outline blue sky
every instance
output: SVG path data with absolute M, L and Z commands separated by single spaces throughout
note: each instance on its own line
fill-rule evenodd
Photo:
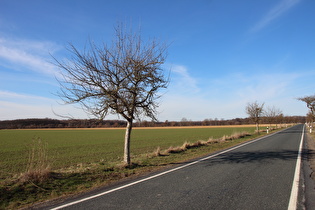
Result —
M 124 22 L 135 27 L 141 26 L 143 38 L 154 38 L 170 43 L 167 60 L 164 66 L 166 70 L 171 69 L 171 83 L 161 98 L 158 117 L 159 121 L 188 119 L 195 120 L 247 117 L 245 109 L 247 103 L 256 101 L 260 103 L 265 103 L 265 107 L 276 107 L 286 115 L 304 115 L 308 112 L 306 106 L 295 98 L 315 94 L 315 11 L 315 1 L 311 0 L 195 0 L 132 0 L 100 1 L 92 0 L 87 1 L 79 0 L 31 0 L 27 1 L 17 0 L 0 0 L 0 120 L 27 118 L 58 118 L 53 112 L 63 115 L 71 115 L 76 118 L 91 118 L 81 110 L 79 105 L 62 105 L 60 99 L 54 94 L 60 89 L 55 77 L 59 76 L 59 69 L 52 64 L 52 55 L 60 59 L 66 59 L 68 54 L 65 48 L 70 42 L 78 47 L 84 47 L 89 39 L 99 43 L 110 43 L 113 38 L 113 27 L 119 22 Z M 108 119 L 118 118 L 109 115 Z

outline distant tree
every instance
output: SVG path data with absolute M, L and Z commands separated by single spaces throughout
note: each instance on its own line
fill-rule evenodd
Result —
M 218 125 L 219 123 L 218 118 L 215 118 L 214 121 L 214 125 Z
M 181 119 L 181 122 L 188 122 L 188 119 L 184 117 Z
M 210 120 L 208 119 L 204 119 L 202 122 L 203 127 L 204 126 L 206 126 L 210 125 Z
M 157 100 L 160 96 L 157 92 L 164 88 L 167 88 L 168 83 L 168 79 L 165 75 L 161 65 L 165 62 L 167 46 L 155 40 L 151 40 L 145 43 L 142 39 L 139 32 L 135 33 L 132 30 L 128 31 L 120 23 L 115 29 L 115 38 L 111 46 L 104 44 L 101 46 L 97 46 L 90 41 L 88 48 L 81 51 L 70 43 L 69 49 L 71 56 L 67 62 L 60 61 L 55 59 L 56 64 L 62 71 L 63 79 L 59 80 L 61 87 L 61 91 L 57 94 L 67 103 L 80 103 L 85 111 L 103 120 L 107 114 L 117 114 L 123 117 L 127 122 L 125 137 L 124 152 L 124 162 L 127 166 L 131 164 L 130 155 L 130 138 L 134 120 L 144 116 L 156 121 L 156 109 L 158 106 Z
M 187 118 L 183 117 L 180 122 L 180 125 L 183 126 L 188 126 L 189 122 L 189 120 Z
M 277 115 L 275 121 L 276 119 L 276 127 L 277 125 L 278 124 L 282 124 L 285 117 L 284 116 L 282 112 L 281 114 Z
M 311 123 L 314 122 L 315 114 L 315 95 L 310 95 L 312 96 L 307 96 L 299 98 L 297 99 L 304 102 L 305 102 L 308 109 L 309 109 L 311 118 Z
M 274 107 L 268 107 L 263 111 L 263 115 L 265 116 L 267 120 L 270 125 L 270 127 L 272 123 L 276 123 L 277 125 L 279 118 L 280 120 L 280 116 L 283 116 L 282 111 L 279 109 L 273 106 Z
M 246 112 L 249 116 L 254 122 L 256 125 L 256 129 L 259 134 L 259 125 L 261 118 L 261 117 L 263 113 L 263 109 L 264 103 L 260 104 L 256 101 L 252 103 L 248 103 L 246 107 Z

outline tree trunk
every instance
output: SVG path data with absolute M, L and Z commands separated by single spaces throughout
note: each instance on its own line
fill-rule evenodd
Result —
M 124 163 L 129 166 L 131 164 L 130 151 L 130 140 L 132 128 L 132 122 L 133 124 L 132 120 L 127 120 L 127 124 L 125 136 L 124 154 Z
M 259 124 L 260 123 L 256 122 L 256 130 L 259 135 Z

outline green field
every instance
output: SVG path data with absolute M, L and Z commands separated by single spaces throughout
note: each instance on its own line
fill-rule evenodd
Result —
M 105 163 L 118 162 L 122 160 L 125 129 L 101 129 L 97 130 L 91 129 L 74 129 L 72 130 L 0 130 L 0 180 L 25 171 L 27 166 L 29 153 L 33 140 L 39 138 L 47 144 L 49 161 L 50 165 L 53 170 L 69 167 L 79 164 L 96 163 Z M 153 152 L 158 146 L 163 150 L 171 146 L 180 146 L 186 141 L 191 142 L 195 142 L 199 140 L 207 140 L 211 137 L 218 138 L 224 135 L 230 135 L 236 132 L 246 131 L 253 134 L 255 127 L 208 127 L 206 128 L 197 128 L 147 129 L 133 129 L 131 140 L 131 149 L 132 157 L 136 157 L 140 155 Z

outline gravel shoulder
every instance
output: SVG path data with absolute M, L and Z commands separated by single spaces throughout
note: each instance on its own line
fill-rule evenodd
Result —
M 307 139 L 306 137 L 307 145 L 308 153 L 307 157 L 310 167 L 312 170 L 311 175 L 310 173 L 310 177 L 315 181 L 315 140 L 314 135 L 307 134 Z
M 308 133 L 305 137 L 306 141 L 304 142 L 306 147 L 303 148 L 305 148 L 306 156 L 304 156 L 303 164 L 303 168 L 302 172 L 303 176 L 303 185 L 301 191 L 303 191 L 303 198 L 301 199 L 297 209 L 304 209 L 302 210 L 314 209 L 315 203 L 315 136 L 313 133 L 312 135 Z

